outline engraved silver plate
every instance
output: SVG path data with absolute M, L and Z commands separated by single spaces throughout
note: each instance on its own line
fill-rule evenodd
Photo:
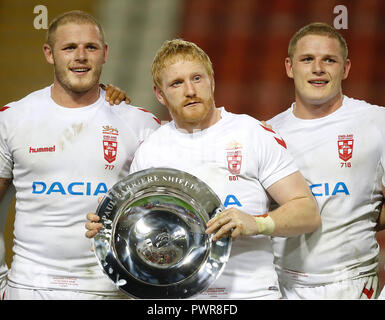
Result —
M 206 222 L 224 209 L 219 197 L 205 183 L 194 176 L 182 171 L 168 168 L 152 168 L 131 174 L 113 186 L 98 206 L 97 213 L 104 226 L 94 238 L 94 247 L 97 258 L 104 271 L 121 291 L 134 298 L 153 299 L 175 299 L 192 297 L 207 289 L 221 274 L 229 257 L 232 239 L 228 237 L 212 242 L 212 235 L 205 234 Z

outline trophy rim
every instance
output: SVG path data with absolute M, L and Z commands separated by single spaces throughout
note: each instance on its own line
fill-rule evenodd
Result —
M 136 172 L 119 181 L 109 190 L 97 207 L 96 213 L 99 217 L 103 227 L 93 239 L 95 255 L 100 266 L 109 279 L 124 293 L 134 298 L 145 299 L 177 299 L 190 298 L 201 293 L 211 285 L 222 273 L 229 258 L 232 243 L 230 237 L 223 238 L 212 242 L 213 234 L 208 235 L 203 232 L 207 221 L 222 211 L 224 207 L 216 193 L 204 182 L 195 176 L 181 170 L 159 167 L 161 168 L 152 168 Z M 205 244 L 205 248 L 198 248 L 200 261 L 194 261 L 198 264 L 191 270 L 186 267 L 187 263 L 181 263 L 184 267 L 181 278 L 173 282 L 172 278 L 183 267 L 174 266 L 170 268 L 159 266 L 152 271 L 151 264 L 138 264 L 138 258 L 134 255 L 127 254 L 124 259 L 130 259 L 129 263 L 123 263 L 116 247 L 116 229 L 121 218 L 127 215 L 126 207 L 135 208 L 129 206 L 148 196 L 162 197 L 167 196 L 185 200 L 191 205 L 188 219 L 189 223 L 193 223 L 193 227 L 201 230 L 199 236 Z M 153 278 L 149 277 L 152 281 L 144 281 L 135 270 L 141 270 L 137 268 L 125 267 L 133 265 L 144 268 Z M 165 212 L 181 219 L 187 219 L 183 215 L 165 210 Z M 156 212 L 150 210 L 142 214 L 141 218 L 153 218 L 148 214 Z M 165 177 L 177 180 L 179 184 L 165 180 L 156 177 Z M 149 183 L 143 183 L 153 179 L 157 180 Z M 161 278 L 157 278 L 156 274 L 162 274 Z M 189 258 L 183 257 L 182 261 Z M 180 181 L 186 182 L 182 185 Z

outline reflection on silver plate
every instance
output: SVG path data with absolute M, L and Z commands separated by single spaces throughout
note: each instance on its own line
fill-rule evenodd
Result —
M 100 264 L 107 275 L 124 293 L 135 298 L 154 299 L 175 299 L 191 297 L 200 293 L 209 287 L 221 273 L 229 257 L 231 246 L 231 238 L 225 238 L 212 242 L 212 235 L 205 234 L 206 222 L 224 209 L 217 195 L 205 183 L 194 176 L 182 171 L 166 168 L 153 168 L 134 173 L 115 184 L 109 191 L 97 208 L 97 213 L 104 226 L 94 239 L 95 252 Z

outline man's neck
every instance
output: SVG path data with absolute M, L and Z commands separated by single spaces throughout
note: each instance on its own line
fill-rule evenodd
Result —
M 296 96 L 296 101 L 294 107 L 293 113 L 297 118 L 306 119 L 315 119 L 324 117 L 334 112 L 342 106 L 343 98 L 342 93 L 338 93 L 336 96 L 324 102 L 319 103 L 315 103 L 304 101 L 300 97 Z
M 184 131 L 189 133 L 193 133 L 197 131 L 201 131 L 207 129 L 217 123 L 221 118 L 221 110 L 215 107 L 213 111 L 212 116 L 208 118 L 208 120 L 202 122 L 196 123 L 179 123 L 176 121 L 174 121 L 177 128 Z
M 87 106 L 92 104 L 98 100 L 99 96 L 99 85 L 97 84 L 89 90 L 81 93 L 77 93 L 65 88 L 56 82 L 55 81 L 51 89 L 51 97 L 58 105 L 69 108 L 79 108 Z

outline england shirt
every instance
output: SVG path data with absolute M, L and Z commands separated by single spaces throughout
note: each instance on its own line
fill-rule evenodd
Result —
M 294 104 L 289 109 L 273 118 L 269 123 L 283 138 L 299 169 L 307 181 L 318 204 L 321 213 L 322 227 L 313 233 L 291 238 L 274 238 L 275 261 L 280 280 L 295 286 L 317 285 L 375 274 L 377 269 L 379 248 L 376 238 L 375 227 L 382 201 L 382 187 L 385 181 L 384 175 L 385 143 L 385 108 L 371 105 L 363 101 L 356 100 L 345 96 L 341 107 L 331 114 L 322 118 L 306 120 L 295 117 L 293 113 Z
M 284 144 L 280 137 L 262 126 L 260 122 L 246 115 L 238 115 L 230 113 L 221 107 L 221 119 L 215 124 L 207 129 L 190 133 L 177 129 L 174 122 L 164 125 L 146 140 L 137 151 L 131 168 L 131 172 L 147 169 L 153 167 L 167 167 L 185 171 L 196 176 L 208 184 L 216 193 L 226 207 L 235 207 L 247 213 L 254 215 L 261 215 L 268 211 L 270 201 L 266 189 L 279 180 L 297 171 L 292 159 L 285 149 Z M 274 295 L 279 297 L 277 278 L 273 263 L 272 245 L 270 237 L 261 235 L 251 237 L 241 236 L 233 242 L 230 258 L 222 274 L 207 291 L 197 297 L 205 299 L 213 298 L 218 299 L 250 299 L 268 297 Z
M 104 195 L 111 186 L 128 174 L 133 155 L 139 144 L 159 126 L 152 114 L 142 109 L 122 104 L 112 107 L 105 101 L 105 92 L 101 91 L 99 99 L 91 105 L 80 108 L 66 108 L 58 105 L 51 99 L 51 86 L 32 93 L 18 102 L 11 103 L 0 109 L 0 177 L 12 178 L 16 191 L 16 214 L 14 236 L 14 256 L 9 277 L 10 284 L 17 287 L 55 289 L 108 293 L 117 291 L 116 287 L 102 271 L 93 252 L 90 251 L 91 241 L 85 237 L 86 214 L 95 211 L 98 198 Z

